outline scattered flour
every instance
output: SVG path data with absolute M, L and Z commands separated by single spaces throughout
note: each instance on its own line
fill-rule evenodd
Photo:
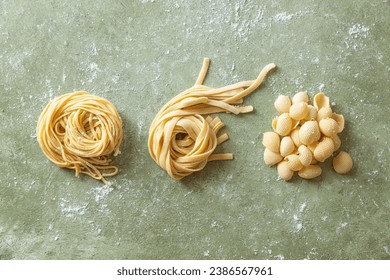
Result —
M 308 204 L 304 203 L 300 205 L 299 212 L 302 213 L 305 209 L 307 206 L 307 205 Z
M 95 43 L 91 43 L 93 44 L 89 47 L 89 53 L 91 56 L 95 56 L 99 54 L 98 53 L 97 48 Z
M 362 48 L 366 47 L 365 40 L 369 37 L 370 33 L 369 32 L 369 28 L 360 24 L 354 24 L 353 26 L 348 29 L 348 35 L 349 35 L 345 40 L 346 47 L 355 50 L 360 49 L 364 49 Z
M 95 196 L 95 201 L 96 203 L 100 203 L 103 199 L 107 197 L 109 193 L 113 190 L 113 188 L 108 186 L 104 186 L 104 187 L 95 188 L 91 189 Z
M 351 37 L 356 39 L 357 38 L 361 37 L 363 38 L 367 38 L 370 29 L 367 27 L 360 24 L 355 24 L 351 28 L 350 27 L 348 32 Z
M 63 200 L 60 202 L 61 212 L 66 216 L 64 217 L 72 218 L 76 216 L 80 216 L 85 214 L 89 204 L 85 203 L 81 205 L 68 205 L 68 201 L 64 200 L 66 199 L 61 199 Z
M 271 21 L 278 22 L 286 22 L 291 20 L 294 18 L 298 18 L 302 16 L 303 16 L 309 12 L 306 11 L 301 11 L 291 14 L 287 14 L 289 13 L 283 12 L 279 13 L 272 17 L 271 16 Z
M 90 75 L 90 79 L 87 81 L 91 83 L 97 78 L 98 73 L 102 71 L 99 67 L 97 63 L 93 62 L 87 66 L 86 70 L 89 74 Z
M 303 225 L 301 217 L 303 212 L 304 212 L 307 207 L 307 203 L 305 202 L 304 201 L 299 207 L 298 213 L 294 214 L 293 217 L 293 231 L 296 233 L 300 232 L 303 228 Z

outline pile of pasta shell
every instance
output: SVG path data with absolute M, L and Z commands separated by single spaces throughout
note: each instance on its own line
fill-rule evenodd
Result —
M 273 131 L 264 132 L 262 144 L 265 146 L 264 155 L 264 161 L 268 166 L 272 166 L 276 165 L 279 177 L 287 181 L 293 177 L 296 171 L 301 178 L 308 179 L 312 179 L 322 175 L 322 169 L 317 163 L 324 162 L 338 151 L 341 145 L 341 141 L 338 134 L 342 132 L 344 128 L 344 119 L 343 115 L 333 112 L 329 99 L 323 92 L 320 92 L 313 97 L 312 104 L 309 104 L 309 97 L 307 92 L 298 92 L 291 100 L 288 96 L 280 95 L 275 101 L 274 106 L 280 115 L 274 118 L 272 122 Z M 340 174 L 346 174 L 352 169 L 353 163 L 352 159 L 348 153 L 341 151 L 337 156 L 333 157 L 333 167 L 336 172 Z

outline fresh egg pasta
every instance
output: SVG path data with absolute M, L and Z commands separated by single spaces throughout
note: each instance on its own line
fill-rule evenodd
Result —
M 36 133 L 39 144 L 43 152 L 52 162 L 61 167 L 75 170 L 76 176 L 81 173 L 86 174 L 95 179 L 105 181 L 105 177 L 113 176 L 118 173 L 118 168 L 111 164 L 111 156 L 120 154 L 119 148 L 122 141 L 122 120 L 113 104 L 103 98 L 88 93 L 84 91 L 77 91 L 77 92 L 65 94 L 54 99 L 49 102 L 41 114 L 38 121 L 36 129 Z
M 276 67 L 274 64 L 266 65 L 255 80 L 239 82 L 235 84 L 219 88 L 213 88 L 203 85 L 209 67 L 210 59 L 205 58 L 199 75 L 194 85 L 176 96 L 163 106 L 154 119 L 149 130 L 148 148 L 151 156 L 158 165 L 168 172 L 169 176 L 178 180 L 204 168 L 208 161 L 217 160 L 228 160 L 233 158 L 233 154 L 229 153 L 219 154 L 214 154 L 214 151 L 217 146 L 228 139 L 227 133 L 217 136 L 219 131 L 224 125 L 218 117 L 213 118 L 207 115 L 215 113 L 226 112 L 237 114 L 251 112 L 254 108 L 251 106 L 236 106 L 243 103 L 243 98 L 251 93 L 258 88 L 270 71 Z

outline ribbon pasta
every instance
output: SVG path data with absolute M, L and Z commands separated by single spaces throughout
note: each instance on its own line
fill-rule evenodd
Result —
M 122 120 L 113 104 L 103 98 L 88 93 L 84 91 L 77 91 L 77 92 L 65 94 L 54 99 L 49 102 L 41 114 L 38 121 L 36 129 L 36 133 L 38 141 L 43 152 L 52 162 L 61 167 L 75 170 L 76 176 L 81 173 L 86 174 L 95 179 L 105 182 L 105 177 L 113 176 L 118 173 L 118 167 L 111 165 L 111 155 L 117 156 L 120 153 L 119 148 L 122 141 Z
M 161 167 L 174 179 L 178 180 L 204 168 L 208 161 L 217 160 L 228 160 L 233 159 L 233 154 L 229 153 L 219 154 L 212 154 L 217 146 L 228 139 L 228 134 L 223 134 L 217 137 L 218 132 L 224 125 L 218 117 L 213 118 L 209 116 L 203 117 L 206 115 L 223 112 L 229 112 L 234 114 L 247 113 L 253 110 L 253 106 L 236 106 L 243 103 L 243 98 L 251 93 L 258 88 L 268 73 L 277 66 L 274 64 L 266 65 L 255 80 L 239 82 L 235 84 L 215 89 L 203 85 L 210 63 L 210 58 L 204 58 L 202 67 L 194 86 L 182 92 L 165 104 L 155 117 L 150 127 L 148 143 L 149 152 L 154 161 Z

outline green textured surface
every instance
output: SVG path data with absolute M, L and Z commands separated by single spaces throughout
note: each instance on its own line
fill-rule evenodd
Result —
M 0 1 L 0 157 L 0 259 L 297 259 L 390 259 L 390 212 L 389 145 L 390 3 L 386 1 L 159 1 Z M 255 106 L 255 112 L 239 116 L 220 114 L 230 138 L 220 150 L 236 154 L 234 161 L 210 162 L 204 170 L 181 181 L 174 181 L 152 161 L 147 150 L 148 128 L 157 111 L 171 98 L 194 83 L 204 56 L 210 57 L 212 61 L 206 85 L 220 86 L 255 78 L 266 63 L 275 62 L 279 67 L 258 91 L 246 98 L 245 103 Z M 85 176 L 76 179 L 72 171 L 60 169 L 46 159 L 35 138 L 35 127 L 39 115 L 49 100 L 64 93 L 82 89 L 106 98 L 115 104 L 124 121 L 124 140 L 121 154 L 116 160 L 121 173 L 112 179 L 112 188 Z M 346 116 L 346 129 L 341 135 L 342 149 L 350 152 L 355 162 L 354 170 L 346 176 L 335 174 L 327 161 L 322 176 L 310 182 L 297 178 L 288 183 L 277 179 L 276 170 L 265 166 L 262 160 L 261 134 L 269 129 L 275 113 L 273 102 L 279 94 L 292 95 L 301 89 L 313 94 L 321 90 L 330 96 L 335 111 Z

